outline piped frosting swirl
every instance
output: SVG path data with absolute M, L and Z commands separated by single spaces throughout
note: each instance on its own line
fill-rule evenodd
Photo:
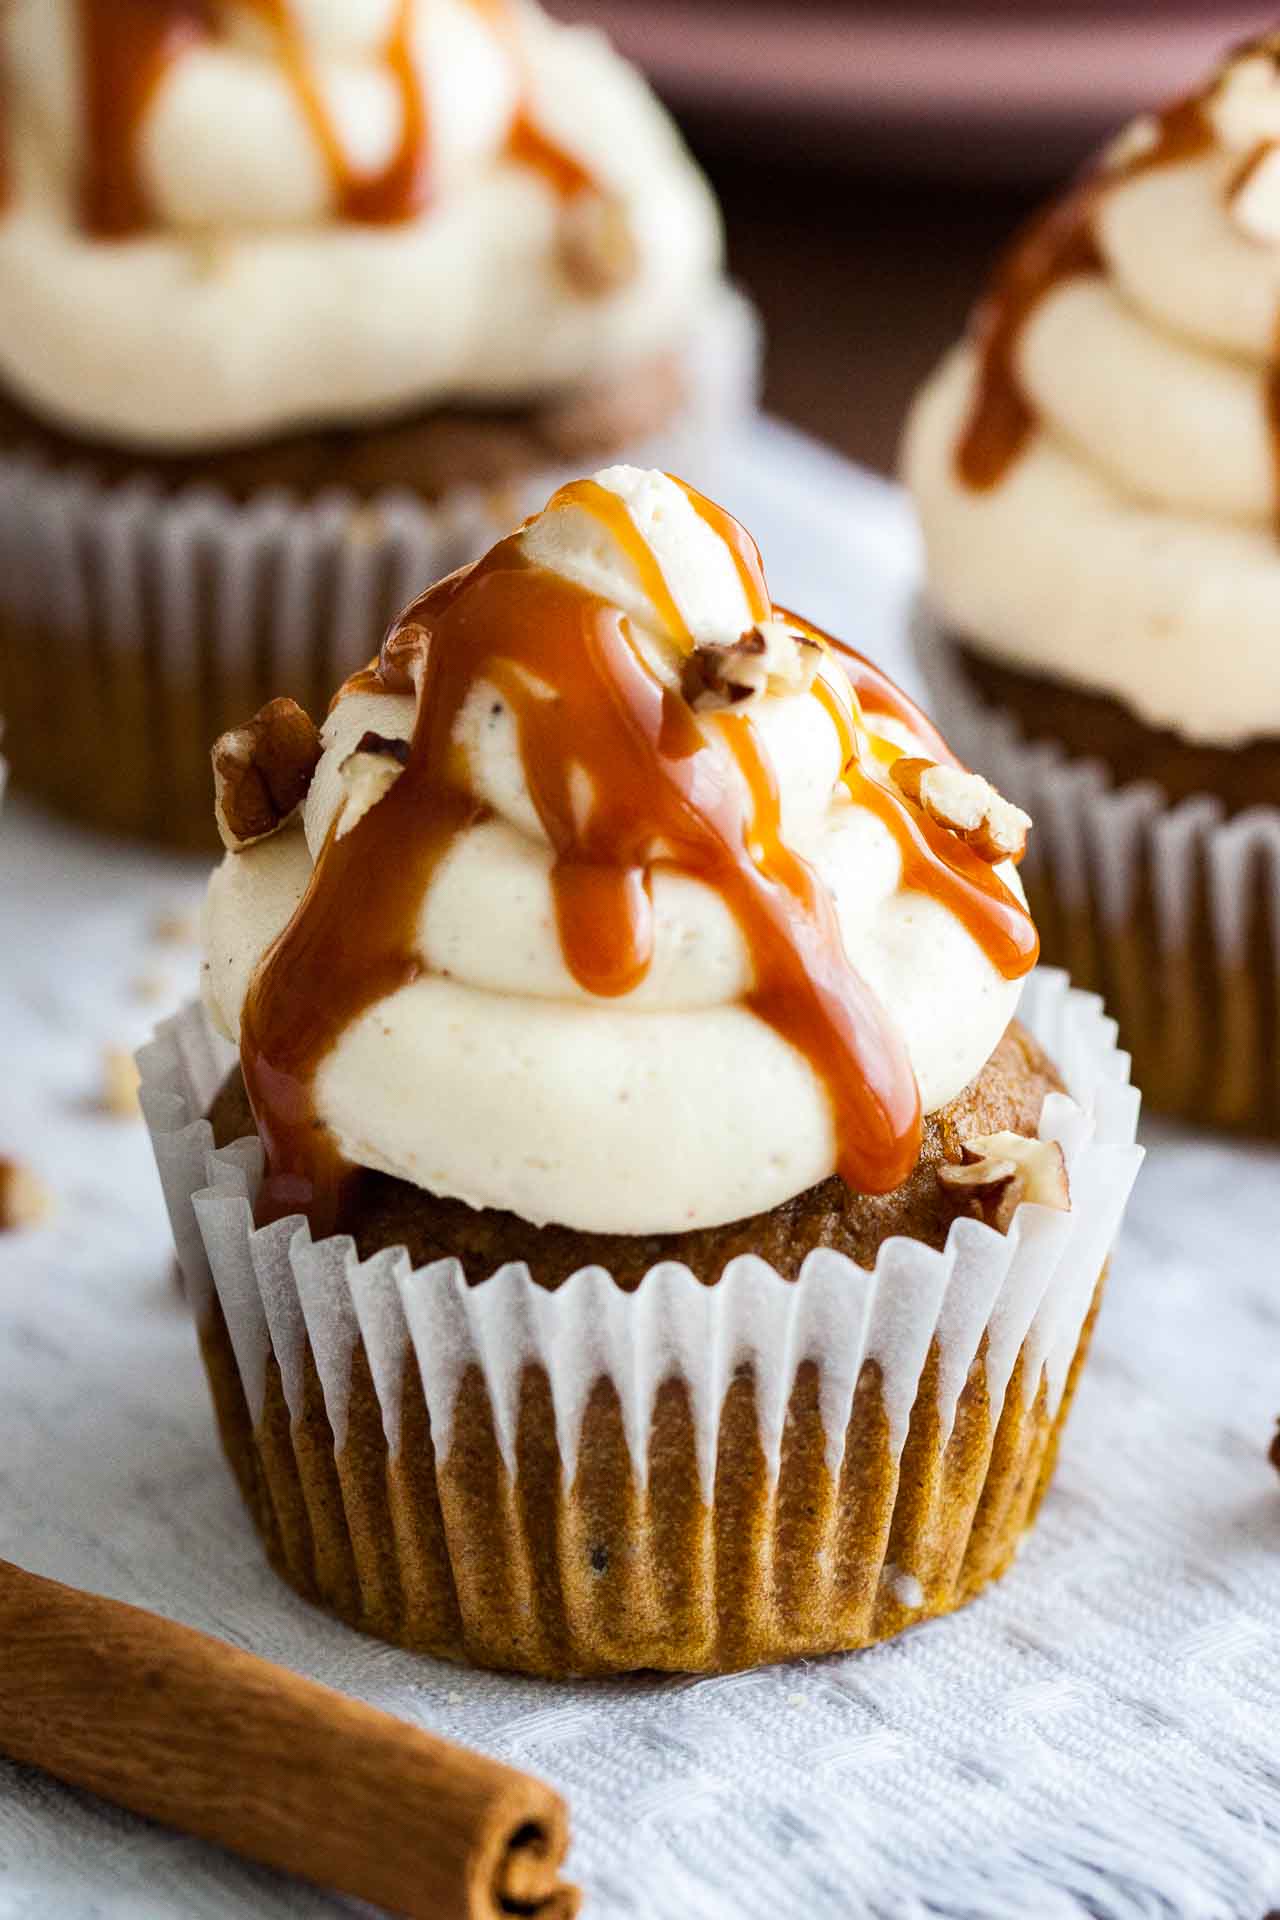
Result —
M 563 489 L 526 528 L 422 597 L 391 630 L 375 665 L 349 682 L 333 705 L 300 824 L 225 861 L 209 890 L 207 987 L 214 1014 L 239 1039 L 245 1081 L 269 1155 L 263 1216 L 306 1210 L 322 1228 L 341 1222 L 343 1185 L 353 1165 L 384 1169 L 434 1191 L 585 1229 L 642 1233 L 716 1224 L 771 1207 L 835 1172 L 873 1193 L 899 1186 L 918 1157 L 921 1115 L 956 1095 L 980 1070 L 1010 1018 L 1037 945 L 1011 867 L 985 859 L 906 796 L 889 772 L 904 753 L 950 762 L 939 736 L 877 670 L 772 604 L 755 544 L 729 515 L 670 477 L 621 468 Z M 695 711 L 683 691 L 688 661 L 770 622 L 820 659 L 811 674 L 789 674 L 774 633 L 776 676 L 745 697 Z M 386 758 L 352 789 L 353 763 Z M 384 743 L 408 741 L 394 771 Z
M 976 312 L 969 340 L 947 358 L 917 401 L 905 441 L 905 470 L 924 524 L 932 596 L 945 619 L 989 653 L 1113 694 L 1151 723 L 1222 744 L 1280 731 L 1280 675 L 1274 638 L 1280 615 L 1280 40 L 1266 40 L 1235 53 L 1201 92 L 1129 127 L 1078 185 L 1017 239 Z
M 0 20 L 8 197 L 0 228 L 1 374 L 31 407 L 76 430 L 142 447 L 179 450 L 449 402 L 515 403 L 600 377 L 678 345 L 720 287 L 720 233 L 714 203 L 668 120 L 637 76 L 594 34 L 551 24 L 529 0 L 11 0 Z

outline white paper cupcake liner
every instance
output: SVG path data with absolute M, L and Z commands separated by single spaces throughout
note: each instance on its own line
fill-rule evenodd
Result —
M 1154 783 L 1118 785 L 1101 763 L 1074 759 L 1050 740 L 1027 741 L 1015 717 L 986 703 L 966 676 L 950 641 L 926 606 L 918 604 L 913 619 L 914 648 L 927 685 L 931 712 L 958 755 L 1029 812 L 1034 822 L 1023 870 L 1046 959 L 1069 969 L 1074 980 L 1106 995 L 1149 1105 L 1209 1124 L 1280 1134 L 1280 808 L 1263 806 L 1229 817 L 1221 802 L 1207 795 L 1173 804 Z
M 577 472 L 555 466 L 493 489 L 460 488 L 435 504 L 401 491 L 362 501 L 338 488 L 302 503 L 277 490 L 238 504 L 209 486 L 165 495 L 144 480 L 106 487 L 80 469 L 51 470 L 35 455 L 0 455 L 0 703 L 12 709 L 14 778 L 48 800 L 107 826 L 202 844 L 211 837 L 210 743 L 268 699 L 286 692 L 321 714 L 340 679 L 370 657 L 393 615 L 428 584 L 478 556 Z M 662 434 L 613 456 L 697 476 L 702 461 L 753 411 L 758 395 L 761 347 L 757 316 L 740 294 L 728 289 L 708 310 L 684 349 L 687 406 Z
M 463 1382 L 479 1377 L 487 1394 L 497 1451 L 512 1486 L 519 1477 L 522 1396 L 531 1366 L 546 1376 L 563 1489 L 576 1486 L 587 1403 L 603 1377 L 616 1392 L 632 1481 L 643 1498 L 652 1470 L 650 1439 L 661 1388 L 676 1379 L 688 1395 L 699 1497 L 709 1508 L 718 1496 L 725 1403 L 731 1384 L 750 1374 L 766 1483 L 776 1486 L 788 1417 L 803 1369 L 818 1367 L 817 1405 L 827 1474 L 839 1484 L 860 1386 L 874 1362 L 892 1460 L 899 1464 L 917 1413 L 922 1378 L 936 1378 L 936 1454 L 944 1454 L 962 1393 L 981 1359 L 994 1435 L 1017 1369 L 1023 1408 L 1052 1423 L 1142 1155 L 1134 1141 L 1139 1099 L 1101 1003 L 1046 970 L 1028 981 L 1021 1017 L 1057 1064 L 1073 1095 L 1048 1097 L 1040 1134 L 1062 1144 L 1073 1195 L 1069 1212 L 1024 1203 L 1005 1237 L 967 1218 L 955 1222 L 942 1252 L 902 1237 L 885 1242 L 872 1272 L 833 1251 L 814 1251 L 793 1283 L 753 1256 L 734 1259 L 713 1288 L 673 1262 L 653 1267 L 635 1291 L 624 1293 L 601 1267 L 582 1270 L 553 1292 L 538 1287 L 521 1263 L 470 1286 L 453 1259 L 413 1270 L 402 1247 L 359 1261 L 348 1237 L 314 1242 L 300 1217 L 255 1230 L 251 1211 L 263 1157 L 256 1137 L 216 1150 L 205 1113 L 233 1058 L 196 1006 L 167 1023 L 140 1056 L 141 1092 L 189 1300 L 198 1323 L 224 1321 L 254 1431 L 267 1419 L 269 1380 L 277 1378 L 295 1433 L 309 1419 L 307 1385 L 311 1365 L 318 1375 L 335 1459 L 345 1455 L 357 1350 L 366 1357 L 390 1465 L 400 1457 L 407 1381 L 421 1381 L 436 1471 L 448 1470 Z M 903 1621 L 927 1600 L 915 1570 L 882 1567 Z

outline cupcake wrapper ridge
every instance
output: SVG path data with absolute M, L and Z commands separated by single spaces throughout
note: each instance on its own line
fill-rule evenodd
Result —
M 215 1150 L 205 1111 L 232 1058 L 197 1007 L 177 1016 L 139 1056 L 144 1107 L 228 1454 L 275 1566 L 299 1589 L 366 1629 L 437 1654 L 542 1673 L 619 1671 L 646 1665 L 702 1671 L 863 1643 L 960 1602 L 1005 1566 L 1045 1484 L 1103 1270 L 1141 1157 L 1134 1143 L 1138 1098 L 1100 1003 L 1047 972 L 1029 982 L 1023 1015 L 1077 1097 L 1049 1096 L 1040 1132 L 1061 1142 L 1073 1187 L 1070 1213 L 1024 1204 L 1007 1237 L 960 1219 L 941 1252 L 900 1237 L 886 1242 L 872 1272 L 829 1250 L 812 1253 L 795 1283 L 752 1256 L 733 1261 L 713 1288 L 672 1262 L 653 1268 L 633 1293 L 592 1267 L 550 1292 L 514 1264 L 469 1287 L 456 1260 L 412 1270 L 402 1248 L 360 1262 L 345 1236 L 314 1243 L 300 1218 L 255 1231 L 250 1207 L 262 1169 L 257 1139 Z
M 1146 781 L 1118 787 L 1102 764 L 1070 758 L 1051 742 L 1027 740 L 1012 715 L 987 705 L 970 683 L 947 635 L 923 603 L 914 614 L 914 643 L 934 715 L 958 754 L 1031 814 L 1034 824 L 1022 873 L 1046 958 L 1067 968 L 1078 983 L 1106 995 L 1149 1106 L 1205 1124 L 1280 1137 L 1280 808 L 1264 806 L 1231 816 L 1209 795 L 1172 804 L 1157 786 Z
M 111 487 L 76 469 L 52 471 L 36 456 L 0 454 L 0 710 L 6 714 L 15 780 L 56 807 L 107 828 L 194 846 L 214 846 L 209 745 L 275 695 L 289 694 L 319 718 L 340 681 L 372 655 L 390 619 L 428 584 L 479 556 L 576 473 L 552 468 L 492 489 L 460 488 L 437 503 L 394 491 L 365 502 L 337 488 L 304 503 L 275 490 L 238 505 L 212 488 L 194 487 L 166 497 L 143 479 Z M 695 473 L 705 451 L 752 412 L 759 384 L 760 342 L 756 316 L 742 297 L 726 289 L 686 347 L 688 406 L 663 434 L 623 457 Z

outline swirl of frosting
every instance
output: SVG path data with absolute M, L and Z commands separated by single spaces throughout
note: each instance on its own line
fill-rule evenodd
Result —
M 387 1171 L 435 1192 L 587 1230 L 656 1233 L 716 1224 L 770 1208 L 839 1170 L 870 1191 L 898 1185 L 916 1160 L 920 1116 L 955 1097 L 981 1069 L 1011 1017 L 1036 946 L 1012 866 L 992 866 L 928 821 L 887 776 L 903 751 L 937 761 L 947 752 L 925 721 L 876 671 L 772 608 L 752 542 L 729 516 L 667 476 L 619 467 L 563 490 L 518 534 L 412 607 L 384 645 L 381 661 L 342 689 L 322 733 L 324 750 L 298 824 L 225 860 L 210 885 L 206 913 L 206 995 L 215 1020 L 239 1041 L 247 1085 L 268 1151 L 267 1216 L 304 1206 L 325 1226 L 341 1215 L 317 1202 L 316 1139 L 331 1139 L 340 1162 Z M 703 708 L 688 679 L 701 662 L 762 661 L 769 634 L 784 664 L 752 693 Z M 353 798 L 351 767 L 371 735 L 392 782 L 365 812 Z
M 977 313 L 969 342 L 949 355 L 917 400 L 905 435 L 904 468 L 924 525 L 932 597 L 945 619 L 984 650 L 1116 696 L 1147 722 L 1224 745 L 1280 730 L 1275 638 L 1280 618 L 1280 39 L 1235 54 L 1199 95 L 1134 124 L 1103 156 L 1095 171 L 1016 242 Z
M 702 306 L 720 293 L 721 232 L 713 199 L 669 121 L 639 78 L 595 33 L 554 25 L 526 0 L 12 0 L 0 20 L 0 55 L 5 63 L 8 200 L 0 225 L 1 375 L 35 409 L 86 433 L 159 450 L 226 444 L 303 425 L 358 420 L 451 401 L 506 404 L 578 384 L 679 344 Z

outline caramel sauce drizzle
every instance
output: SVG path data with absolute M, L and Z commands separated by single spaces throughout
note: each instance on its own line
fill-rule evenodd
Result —
M 79 0 L 83 77 L 84 154 L 78 195 L 83 228 L 101 239 L 125 238 L 147 229 L 153 211 L 139 163 L 139 130 L 153 96 L 172 66 L 192 48 L 218 35 L 214 0 Z M 415 217 L 432 197 L 431 138 L 428 109 L 413 46 L 414 0 L 401 0 L 381 57 L 396 86 L 402 109 L 400 138 L 384 169 L 366 174 L 352 166 L 319 86 L 289 0 L 245 0 L 273 31 L 295 96 L 326 162 L 340 216 L 358 224 L 392 224 Z M 520 78 L 521 100 L 507 143 L 508 158 L 535 171 L 566 201 L 596 186 L 589 169 L 539 128 L 531 104 L 517 16 L 510 0 L 470 0 L 502 36 Z
M 430 198 L 430 141 L 426 98 L 416 68 L 412 39 L 415 0 L 401 0 L 381 58 L 395 82 L 401 106 L 401 134 L 396 148 L 381 173 L 363 174 L 352 168 L 318 84 L 289 0 L 248 0 L 274 31 L 294 92 L 326 161 L 340 216 L 356 223 L 377 224 L 404 221 L 421 211 Z
M 408 763 L 386 795 L 340 838 L 332 829 L 296 914 L 257 969 L 242 1017 L 241 1066 L 268 1160 L 257 1212 L 262 1223 L 302 1210 L 320 1235 L 341 1228 L 356 1171 L 344 1161 L 315 1104 L 316 1075 L 352 1020 L 423 973 L 417 933 L 423 900 L 450 847 L 487 813 L 471 792 L 468 769 L 454 737 L 458 716 L 476 686 L 493 687 L 512 712 L 528 787 L 554 854 L 553 887 L 560 943 L 568 970 L 594 996 L 624 995 L 643 979 L 653 956 L 652 872 L 661 866 L 683 871 L 716 890 L 736 919 L 752 957 L 754 980 L 745 1002 L 809 1061 L 830 1093 L 841 1175 L 864 1192 L 898 1187 L 918 1158 L 922 1122 L 915 1078 L 902 1041 L 846 958 L 831 898 L 814 872 L 782 839 L 777 785 L 748 713 L 722 713 L 713 720 L 743 779 L 725 781 L 724 760 L 683 698 L 655 676 L 620 609 L 531 561 L 515 535 L 417 600 L 388 634 L 376 663 L 348 686 L 418 695 Z M 949 903 L 1010 978 L 1033 965 L 1037 944 L 1028 918 L 989 868 L 927 821 L 886 781 L 853 758 L 846 775 L 895 833 L 911 883 Z M 577 482 L 557 496 L 601 518 L 634 561 L 678 642 L 687 631 L 657 562 L 621 500 L 593 482 Z M 886 710 L 915 711 L 870 664 L 851 654 L 854 674 Z M 762 588 L 758 553 L 744 535 L 733 544 L 747 575 Z
M 136 134 L 152 98 L 173 63 L 212 34 L 213 24 L 208 0 L 79 0 L 84 129 L 79 194 L 80 220 L 86 230 L 105 239 L 122 238 L 147 226 L 151 204 L 140 171 Z
M 979 366 L 976 398 L 956 452 L 956 467 L 961 480 L 973 491 L 987 491 L 998 484 L 1026 446 L 1035 425 L 1035 412 L 1021 385 L 1016 363 L 1023 331 L 1042 300 L 1067 279 L 1102 272 L 1105 266 L 1092 229 L 1101 198 L 1115 185 L 1152 170 L 1192 159 L 1212 146 L 1212 128 L 1205 109 L 1204 93 L 1173 103 L 1159 118 L 1154 144 L 1117 167 L 1097 166 L 1061 201 L 1033 220 L 1008 250 L 973 318 L 973 338 Z

